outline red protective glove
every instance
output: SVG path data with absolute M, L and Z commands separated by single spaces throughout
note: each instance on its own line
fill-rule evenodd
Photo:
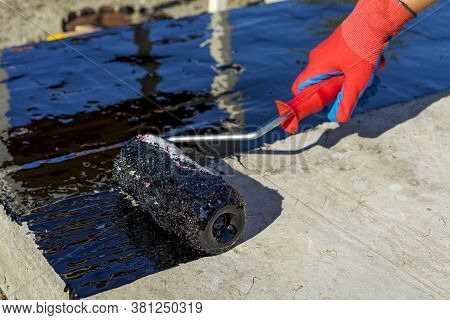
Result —
M 333 33 L 332 35 L 310 52 L 308 66 L 297 78 L 291 88 L 295 98 L 288 103 L 276 101 L 279 113 L 283 114 L 289 110 L 293 110 L 296 116 L 283 123 L 284 130 L 294 134 L 298 127 L 298 122 L 308 115 L 321 111 L 328 103 L 335 101 L 328 115 L 328 120 L 339 122 L 348 122 L 354 108 L 366 89 L 373 83 L 375 71 L 381 68 L 384 62 L 382 58 L 382 52 L 386 48 L 391 37 L 399 32 L 404 24 L 415 16 L 413 12 L 407 9 L 403 3 L 398 0 L 360 0 L 353 11 Z

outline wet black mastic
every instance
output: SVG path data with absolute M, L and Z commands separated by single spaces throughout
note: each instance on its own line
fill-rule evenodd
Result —
M 131 196 L 130 200 L 150 214 L 153 219 L 162 229 L 181 240 L 190 247 L 207 254 L 217 254 L 227 251 L 236 244 L 244 228 L 246 220 L 246 213 L 244 201 L 237 191 L 209 169 L 201 166 L 186 156 L 177 147 L 163 139 L 150 135 L 143 135 L 132 139 L 123 148 L 115 160 L 114 165 L 114 180 L 119 184 L 123 191 Z

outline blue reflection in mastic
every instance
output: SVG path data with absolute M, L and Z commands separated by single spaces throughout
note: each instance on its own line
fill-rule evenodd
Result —
M 7 120 L 7 125 L 0 128 L 0 135 L 8 151 L 0 158 L 3 178 L 0 182 L 1 200 L 11 215 L 20 223 L 26 222 L 47 259 L 66 283 L 74 298 L 90 296 L 199 257 L 163 233 L 145 213 L 127 205 L 122 195 L 110 185 L 112 162 L 122 143 L 141 132 L 160 133 L 170 127 L 174 134 L 207 127 L 203 132 L 222 132 L 231 129 L 241 131 L 252 130 L 276 115 L 274 99 L 289 100 L 291 83 L 306 64 L 308 51 L 326 37 L 352 9 L 351 5 L 319 5 L 312 1 L 299 2 L 287 1 L 271 5 L 261 5 L 210 15 L 205 14 L 176 20 L 170 19 L 131 26 L 114 28 L 58 42 L 45 42 L 3 50 L 1 54 L 1 67 L 9 77 L 1 83 L 6 84 L 8 100 L 3 100 L 0 117 Z M 420 21 L 418 25 L 395 39 L 386 54 L 388 66 L 380 75 L 381 85 L 377 96 L 371 99 L 366 106 L 358 107 L 356 114 L 450 88 L 450 36 L 448 29 L 450 10 L 448 6 L 428 17 L 433 8 L 408 24 L 407 29 Z M 324 120 L 312 115 L 302 123 L 305 128 Z M 283 138 L 283 132 L 279 131 L 267 139 Z M 240 146 L 250 148 L 256 145 Z

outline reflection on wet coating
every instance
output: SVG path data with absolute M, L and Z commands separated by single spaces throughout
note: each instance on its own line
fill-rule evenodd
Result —
M 199 255 L 173 239 L 164 232 L 153 222 L 148 213 L 140 211 L 138 208 L 131 206 L 129 201 L 117 190 L 110 191 L 67 199 L 37 210 L 24 219 L 35 236 L 36 241 L 43 251 L 44 256 L 67 284 L 73 298 L 85 297 L 99 292 L 125 284 L 142 277 L 199 257 Z
M 134 218 L 123 224 L 116 204 L 117 192 L 111 191 L 112 161 L 123 143 L 139 133 L 159 133 L 168 125 L 174 133 L 191 132 L 196 129 L 208 128 L 211 132 L 252 130 L 276 115 L 274 99 L 289 100 L 291 82 L 306 63 L 309 50 L 331 32 L 338 21 L 350 11 L 351 5 L 326 6 L 289 1 L 267 6 L 258 6 L 232 11 L 175 20 L 165 20 L 133 26 L 116 28 L 67 40 L 70 48 L 59 42 L 43 43 L 2 51 L 0 57 L 0 182 L 1 200 L 17 220 L 28 222 L 47 258 L 75 294 L 85 296 L 126 283 L 193 258 L 184 252 L 171 256 L 172 248 L 169 240 L 148 222 L 144 229 L 133 223 L 135 217 L 132 209 L 124 215 Z M 361 112 L 448 88 L 450 63 L 448 25 L 450 9 L 446 8 L 422 22 L 419 28 L 402 35 L 385 54 L 389 65 L 381 74 L 382 86 L 377 96 Z M 311 116 L 304 124 L 319 123 L 320 119 Z

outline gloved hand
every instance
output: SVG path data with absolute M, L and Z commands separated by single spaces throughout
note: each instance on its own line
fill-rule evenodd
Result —
M 334 102 L 328 114 L 328 120 L 339 122 L 348 122 L 354 108 L 364 93 L 373 83 L 376 71 L 381 69 L 384 64 L 383 51 L 387 46 L 391 37 L 399 32 L 404 24 L 416 15 L 399 0 L 359 0 L 354 10 L 333 33 L 333 34 L 310 52 L 308 66 L 297 78 L 292 86 L 292 92 L 296 97 L 287 104 L 277 100 L 278 113 L 283 114 L 289 110 L 294 110 L 295 117 L 288 120 L 282 124 L 286 131 L 293 133 L 297 131 L 299 121 L 309 115 L 320 111 L 329 103 Z

